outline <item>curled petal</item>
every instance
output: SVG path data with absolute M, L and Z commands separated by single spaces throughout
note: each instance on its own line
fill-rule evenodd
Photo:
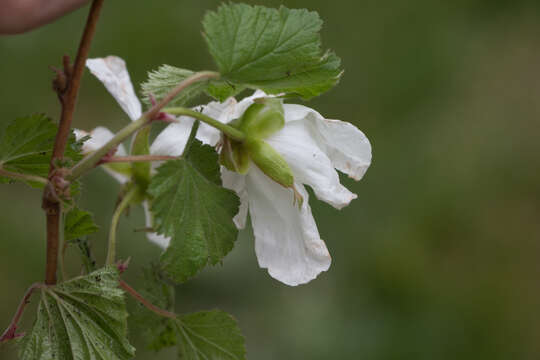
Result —
M 96 150 L 106 144 L 106 143 L 115 136 L 110 130 L 104 127 L 97 127 L 89 133 L 85 131 L 77 129 L 74 130 L 77 140 L 87 136 L 91 137 L 83 143 L 82 150 L 83 154 L 87 154 Z M 110 164 L 108 165 L 103 165 L 102 168 L 119 182 L 123 184 L 129 180 L 129 175 L 118 170 L 123 167 L 123 165 L 117 164 Z M 124 156 L 127 154 L 124 147 L 121 143 L 117 148 L 115 155 L 120 156 Z
M 331 258 L 324 242 L 321 240 L 309 206 L 308 194 L 301 184 L 296 184 L 296 188 L 304 200 L 300 209 L 293 202 L 293 192 L 277 184 L 264 175 L 257 167 L 253 166 L 246 177 L 246 186 L 249 202 L 249 209 L 255 236 L 255 250 L 260 267 L 267 268 L 270 275 L 285 284 L 293 286 L 306 283 L 316 278 L 318 274 L 329 269 Z
M 166 249 L 170 242 L 170 238 L 163 235 L 158 234 L 154 232 L 147 232 L 146 235 L 149 240 L 164 249 Z M 149 208 L 149 204 L 148 201 L 144 201 L 143 206 L 145 214 L 145 222 L 146 226 L 150 228 L 153 227 L 153 218 Z
M 227 123 L 233 120 L 237 103 L 235 99 L 231 97 L 222 103 L 216 102 L 211 102 L 201 107 L 200 110 L 204 114 L 217 120 L 223 123 Z M 206 145 L 214 146 L 219 142 L 221 135 L 220 131 L 209 125 L 201 122 L 197 134 L 197 138 Z
M 86 136 L 90 136 L 90 138 L 84 142 L 82 149 L 83 153 L 86 154 L 94 151 L 98 149 L 104 145 L 115 136 L 108 128 L 102 127 L 97 127 L 89 132 L 77 129 L 74 131 L 77 139 L 80 139 Z M 116 151 L 116 155 L 121 156 L 126 156 L 126 151 L 123 145 L 121 143 Z
M 235 224 L 238 229 L 242 229 L 245 228 L 248 210 L 248 195 L 245 186 L 245 176 L 228 170 L 224 167 L 221 167 L 221 175 L 223 187 L 227 188 L 236 192 L 240 199 L 240 205 L 238 213 L 233 219 Z
M 321 149 L 316 137 L 314 139 L 310 123 L 303 121 L 289 121 L 282 130 L 267 139 L 268 143 L 281 154 L 291 168 L 296 181 L 311 186 L 318 198 L 330 204 L 339 210 L 348 204 L 358 196 L 340 184 L 339 176 L 331 160 L 323 150 L 325 149 L 324 144 Z
M 142 112 L 141 104 L 136 95 L 124 60 L 115 56 L 109 56 L 104 58 L 87 59 L 86 65 L 89 69 L 104 85 L 110 93 L 117 101 L 123 110 L 127 113 L 131 120 L 136 120 L 141 116 Z
M 337 120 L 331 120 L 323 118 L 319 113 L 307 107 L 300 105 L 286 104 L 284 106 L 286 122 L 300 120 L 308 122 L 312 124 L 314 131 L 314 135 L 318 138 L 320 146 L 331 160 L 335 168 L 348 175 L 355 180 L 360 180 L 370 166 L 372 157 L 371 144 L 363 132 L 350 123 Z
M 186 116 L 180 116 L 177 123 L 172 123 L 165 128 L 156 138 L 153 142 L 150 148 L 150 154 L 157 155 L 180 156 L 183 152 L 186 144 L 189 138 L 194 121 L 194 119 Z

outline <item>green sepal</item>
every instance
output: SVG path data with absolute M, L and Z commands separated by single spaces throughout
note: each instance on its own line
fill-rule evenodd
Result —
M 238 129 L 244 132 L 248 138 L 264 139 L 275 133 L 283 128 L 285 123 L 283 106 L 281 100 L 274 98 L 261 98 L 256 100 L 253 104 L 249 106 L 242 116 L 238 126 Z
M 291 169 L 283 157 L 273 148 L 263 140 L 257 139 L 250 139 L 245 142 L 245 146 L 249 153 L 251 159 L 266 175 L 276 182 L 283 186 L 289 188 L 294 186 L 294 177 Z
M 246 174 L 249 169 L 249 153 L 241 143 L 234 141 L 230 139 L 223 135 L 222 147 L 219 158 L 220 164 L 224 166 L 231 171 L 236 172 L 242 174 Z
M 131 163 L 133 179 L 142 190 L 145 190 L 150 182 L 150 178 L 151 162 L 135 162 Z M 139 130 L 136 134 L 132 143 L 131 152 L 132 155 L 146 155 L 150 154 L 150 145 L 149 143 L 150 127 L 148 126 Z

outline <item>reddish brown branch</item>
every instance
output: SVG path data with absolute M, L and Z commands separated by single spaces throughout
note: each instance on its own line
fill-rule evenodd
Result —
M 142 297 L 138 292 L 131 287 L 123 280 L 119 280 L 119 284 L 121 288 L 142 304 L 151 311 L 161 316 L 173 319 L 177 319 L 177 315 L 171 312 L 162 309 L 154 305 L 147 300 Z
M 97 22 L 104 0 L 93 0 L 83 34 L 79 46 L 74 66 L 70 64 L 69 57 L 63 56 L 63 71 L 56 70 L 57 76 L 54 82 L 54 87 L 58 94 L 62 107 L 61 117 L 58 130 L 55 141 L 50 165 L 49 178 L 55 173 L 57 160 L 63 158 L 65 149 L 70 133 L 71 125 L 79 88 L 84 69 L 85 64 L 89 51 L 92 39 L 95 33 Z M 43 202 L 42 206 L 46 212 L 47 220 L 47 229 L 46 284 L 55 284 L 58 259 L 59 225 L 60 225 L 61 207 L 57 196 L 54 196 L 55 190 L 46 186 L 43 197 Z
M 25 334 L 17 334 L 16 332 L 18 324 L 23 313 L 25 308 L 29 303 L 30 298 L 35 289 L 42 287 L 43 285 L 39 283 L 35 283 L 29 288 L 28 288 L 22 299 L 14 316 L 9 326 L 4 332 L 0 338 L 0 343 L 16 338 L 23 336 Z

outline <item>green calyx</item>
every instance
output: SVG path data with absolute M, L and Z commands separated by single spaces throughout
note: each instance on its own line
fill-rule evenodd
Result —
M 220 157 L 220 163 L 229 170 L 243 174 L 247 173 L 251 159 L 268 177 L 285 187 L 294 189 L 294 179 L 292 171 L 285 159 L 273 148 L 264 140 L 283 128 L 285 123 L 283 106 L 280 100 L 275 98 L 261 98 L 256 100 L 248 108 L 240 118 L 233 121 L 229 125 L 234 127 L 241 131 L 245 134 L 245 140 L 241 142 L 230 139 L 224 135 Z

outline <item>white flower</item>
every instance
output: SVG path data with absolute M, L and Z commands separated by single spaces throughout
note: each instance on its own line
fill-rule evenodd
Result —
M 331 258 L 325 244 L 321 239 L 310 208 L 308 198 L 304 185 L 309 185 L 317 197 L 339 209 L 349 204 L 357 196 L 341 185 L 336 169 L 357 180 L 361 179 L 371 163 L 371 146 L 364 134 L 350 123 L 325 119 L 315 111 L 302 105 L 284 104 L 285 126 L 265 140 L 286 160 L 292 170 L 295 180 L 294 186 L 304 200 L 300 208 L 294 204 L 292 190 L 284 187 L 268 178 L 255 164 L 251 164 L 247 173 L 243 175 L 221 168 L 223 185 L 237 193 L 241 201 L 239 212 L 233 220 L 238 228 L 244 228 L 249 210 L 255 237 L 255 248 L 259 266 L 267 268 L 270 275 L 285 284 L 292 285 L 307 283 L 330 266 Z M 135 94 L 124 61 L 117 57 L 110 56 L 105 58 L 87 60 L 87 67 L 105 86 L 132 120 L 141 116 L 141 105 Z M 181 116 L 178 123 L 171 124 L 158 135 L 151 146 L 150 154 L 178 156 L 182 154 L 195 119 Z M 225 124 L 239 118 L 255 99 L 267 96 L 261 90 L 239 102 L 231 97 L 223 103 L 212 102 L 197 109 Z M 98 148 L 112 138 L 113 134 L 107 128 L 99 127 L 90 132 L 91 139 L 85 142 L 83 150 L 88 153 Z M 221 138 L 220 131 L 201 122 L 196 137 L 205 144 L 216 146 Z M 146 237 L 163 248 L 167 247 L 170 239 L 155 233 L 148 233 Z M 105 167 L 119 182 L 126 182 L 130 178 Z M 149 204 L 145 202 L 146 225 L 152 227 L 152 220 Z M 116 154 L 125 155 L 125 150 L 121 144 Z M 76 131 L 78 137 L 86 134 L 81 131 Z
M 115 56 L 110 56 L 103 58 L 87 59 L 86 65 L 92 74 L 97 77 L 116 100 L 132 121 L 137 120 L 142 114 L 142 107 L 140 102 L 136 95 L 124 60 Z M 89 135 L 90 139 L 83 144 L 83 153 L 88 153 L 96 150 L 107 143 L 114 135 L 107 127 L 98 127 L 89 132 L 76 129 L 75 134 L 78 139 L 83 137 Z M 130 180 L 130 175 L 122 172 L 120 166 L 114 166 L 106 165 L 102 167 L 118 181 L 122 184 Z M 156 233 L 149 232 L 147 235 L 148 239 L 162 246 L 170 240 Z M 151 215 L 148 209 L 148 203 L 144 201 L 143 205 L 145 212 L 147 226 L 152 226 Z M 120 156 L 124 156 L 128 154 L 121 143 L 117 149 L 115 155 Z
M 271 276 L 288 285 L 296 285 L 308 282 L 330 267 L 331 258 L 325 244 L 321 239 L 310 208 L 308 198 L 304 185 L 309 185 L 317 197 L 339 209 L 349 204 L 357 196 L 341 185 L 336 169 L 357 180 L 361 179 L 371 163 L 371 145 L 363 133 L 350 123 L 325 119 L 315 111 L 302 105 L 284 104 L 285 126 L 265 140 L 286 160 L 292 170 L 295 180 L 295 187 L 304 200 L 300 208 L 294 204 L 292 190 L 279 185 L 264 174 L 255 164 L 251 164 L 246 176 L 221 168 L 224 187 L 234 190 L 241 199 L 240 212 L 235 216 L 234 221 L 238 228 L 244 228 L 249 210 L 255 237 L 255 250 L 260 267 L 267 268 Z M 182 153 L 185 140 L 190 134 L 189 118 L 182 117 L 179 124 L 171 124 L 158 136 L 152 145 L 153 151 L 165 155 L 178 155 Z M 225 124 L 241 116 L 256 98 L 267 96 L 259 90 L 254 95 L 237 103 L 232 97 L 224 103 L 212 102 L 202 108 L 204 112 Z M 204 143 L 215 146 L 220 138 L 219 131 L 202 123 L 196 137 Z

